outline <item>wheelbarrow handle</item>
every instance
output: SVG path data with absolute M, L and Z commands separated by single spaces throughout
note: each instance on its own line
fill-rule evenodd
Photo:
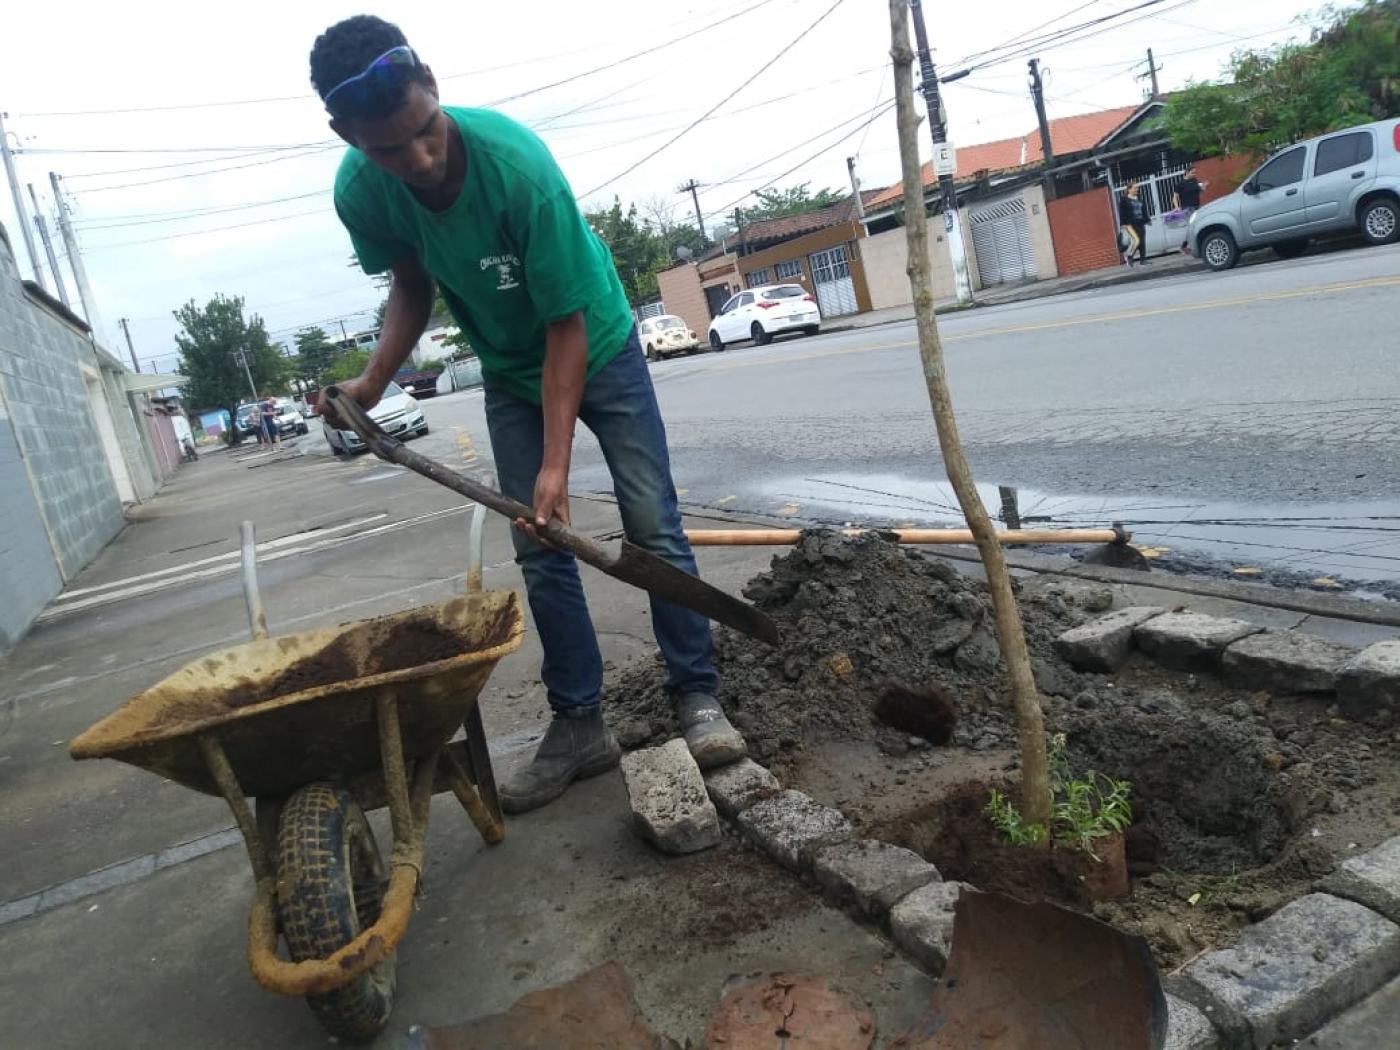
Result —
M 533 520 L 534 510 L 486 485 L 475 481 L 407 448 L 403 442 L 385 432 L 359 403 L 333 385 L 324 389 L 323 396 L 335 417 L 348 425 L 374 453 L 382 459 L 404 466 L 510 519 Z M 575 532 L 557 520 L 552 520 L 543 528 L 538 530 L 551 545 L 568 550 L 585 562 L 603 570 L 611 569 L 619 559 L 599 543 Z

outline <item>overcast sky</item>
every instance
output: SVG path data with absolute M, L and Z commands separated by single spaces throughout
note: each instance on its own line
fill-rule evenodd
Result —
M 243 296 L 279 339 L 306 325 L 363 327 L 382 294 L 348 262 L 349 244 L 331 209 L 329 190 L 340 153 L 308 83 L 307 54 L 316 34 L 339 18 L 368 11 L 396 21 L 437 74 L 448 103 L 498 106 L 545 137 L 584 203 L 661 201 L 694 220 L 689 198 L 674 191 L 687 178 L 700 180 L 707 224 L 767 182 L 846 188 L 845 157 L 855 153 L 866 189 L 894 182 L 899 168 L 891 113 L 860 129 L 891 97 L 886 0 L 843 0 L 823 19 L 834 0 L 607 0 L 523 3 L 363 3 L 249 0 L 221 12 L 197 3 L 77 1 L 9 6 L 0 49 L 0 99 L 23 182 L 32 182 L 50 212 L 49 170 L 64 176 L 108 347 L 124 349 L 116 319 L 126 316 L 144 369 L 174 367 L 172 310 L 191 298 L 202 303 L 217 292 Z M 1295 0 L 1166 0 L 1086 38 L 1040 48 L 1051 118 L 1140 102 L 1147 47 L 1155 48 L 1164 91 L 1216 76 L 1231 51 L 1305 37 L 1303 18 L 1317 4 Z M 976 6 L 926 0 L 935 60 L 945 73 L 980 51 L 1137 6 L 1143 0 L 1000 0 Z M 945 95 L 954 143 L 969 144 L 1025 133 L 1036 125 L 1025 84 L 1025 55 L 949 84 Z M 628 169 L 757 74 L 732 100 L 649 162 Z M 7 192 L 0 208 L 27 277 L 30 271 Z

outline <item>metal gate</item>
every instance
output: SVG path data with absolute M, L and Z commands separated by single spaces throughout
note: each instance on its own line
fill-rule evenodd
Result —
M 809 259 L 818 302 L 823 318 L 854 313 L 859 310 L 845 246 L 837 246 L 831 249 L 812 253 Z
M 653 317 L 661 316 L 665 313 L 664 302 L 657 302 L 644 304 L 635 308 L 634 313 L 638 322 L 646 320 Z
M 1020 193 L 997 201 L 971 205 L 970 212 L 973 244 L 981 286 L 987 286 L 1038 277 L 1030 239 L 1024 199 Z
M 1172 226 L 1167 226 L 1163 216 L 1174 210 L 1174 196 L 1191 163 L 1166 167 L 1155 175 L 1126 180 L 1112 168 L 1108 173 L 1108 184 L 1114 207 L 1116 220 L 1119 196 L 1134 182 L 1139 186 L 1139 198 L 1143 202 L 1146 216 L 1146 254 L 1152 256 L 1176 252 L 1187 238 L 1188 229 L 1184 221 Z

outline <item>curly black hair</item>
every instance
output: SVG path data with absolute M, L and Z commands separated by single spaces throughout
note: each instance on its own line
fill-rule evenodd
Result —
M 312 84 L 322 98 L 339 84 L 363 72 L 375 59 L 394 48 L 407 45 L 407 38 L 397 26 L 374 15 L 357 15 L 331 26 L 316 39 L 310 54 L 310 72 Z M 335 116 L 349 118 L 377 119 L 390 115 L 403 105 L 412 83 L 428 83 L 427 69 L 419 63 L 415 75 L 396 83 L 388 84 L 368 96 L 358 95 L 354 101 L 341 102 L 339 94 L 331 107 Z

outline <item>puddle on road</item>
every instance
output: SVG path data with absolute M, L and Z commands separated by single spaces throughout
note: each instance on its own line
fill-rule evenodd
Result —
M 1121 521 L 1157 568 L 1348 592 L 1360 597 L 1400 599 L 1400 500 L 1339 503 L 1264 503 L 1176 500 L 1169 495 L 1067 495 L 1022 488 L 1013 491 L 1022 524 L 1027 527 L 1103 527 Z M 963 526 L 951 485 L 893 475 L 851 475 L 835 473 L 784 478 L 762 486 L 762 500 L 773 505 L 797 503 L 800 517 L 834 524 L 871 525 Z M 1002 495 L 996 484 L 979 484 L 980 496 L 994 517 L 1002 517 Z

